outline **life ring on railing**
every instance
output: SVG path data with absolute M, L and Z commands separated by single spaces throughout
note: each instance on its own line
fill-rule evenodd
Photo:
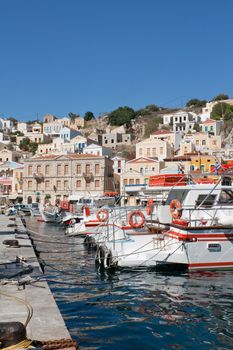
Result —
M 129 225 L 133 228 L 142 228 L 145 222 L 145 217 L 143 213 L 141 211 L 137 210 L 138 211 L 134 211 L 130 213 L 128 217 L 128 221 Z M 138 222 L 135 222 L 134 218 L 136 217 L 140 217 L 142 219 Z
M 173 218 L 176 219 L 180 218 L 182 215 L 180 208 L 181 210 L 181 204 L 179 200 L 175 199 L 173 199 L 170 203 L 170 212 Z
M 107 209 L 101 209 L 97 212 L 96 216 L 99 221 L 104 222 L 108 220 L 109 214 Z

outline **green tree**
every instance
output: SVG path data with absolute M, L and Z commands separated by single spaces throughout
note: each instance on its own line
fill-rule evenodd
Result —
M 123 107 L 120 107 L 117 109 L 111 112 L 108 117 L 109 122 L 111 125 L 120 126 L 124 124 L 129 124 L 130 122 L 136 115 L 135 111 L 131 108 L 127 106 Z
M 222 118 L 225 120 L 230 120 L 228 119 L 232 116 L 233 108 L 232 106 L 224 102 L 218 102 L 213 108 L 211 114 L 211 118 L 218 120 Z
M 29 151 L 29 149 L 30 139 L 28 138 L 24 138 L 20 141 L 19 148 L 23 151 Z
M 205 106 L 207 101 L 205 100 L 200 100 L 196 98 L 192 99 L 191 98 L 188 102 L 187 100 L 186 107 L 203 107 Z
M 222 94 L 224 93 L 220 94 L 216 96 L 211 100 L 214 101 L 218 101 L 225 100 L 229 99 L 229 96 L 226 94 Z
M 91 111 L 87 111 L 84 116 L 84 120 L 87 121 L 91 121 L 89 120 L 95 119 L 95 117 L 93 113 Z
M 32 141 L 28 138 L 24 138 L 20 141 L 19 148 L 23 151 L 28 151 L 33 153 L 34 154 L 36 153 L 38 146 L 38 144 L 34 142 L 30 142 Z
M 147 105 L 145 109 L 151 112 L 156 112 L 160 110 L 158 106 L 154 104 L 149 104 L 151 105 Z

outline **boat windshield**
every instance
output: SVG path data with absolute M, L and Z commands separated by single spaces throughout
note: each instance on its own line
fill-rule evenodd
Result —
M 189 191 L 190 190 L 184 189 L 175 189 L 171 191 L 168 196 L 166 201 L 165 205 L 169 205 L 172 200 L 175 199 L 179 200 L 181 204 L 183 202 L 187 195 Z

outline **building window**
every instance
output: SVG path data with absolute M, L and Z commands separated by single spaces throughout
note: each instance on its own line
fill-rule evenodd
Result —
M 28 181 L 28 190 L 32 190 L 32 181 Z
M 76 188 L 80 188 L 81 186 L 81 180 L 77 180 L 76 183 Z
M 152 171 L 154 172 L 155 171 L 155 167 L 152 167 Z
M 129 179 L 129 185 L 133 185 L 134 183 L 134 179 Z
M 98 187 L 100 187 L 100 180 L 95 180 L 95 185 L 96 189 Z
M 45 182 L 45 190 L 49 190 L 50 188 L 50 182 L 51 181 L 47 180 Z
M 32 166 L 29 166 L 28 169 L 28 176 L 32 176 Z
M 57 190 L 61 190 L 61 180 L 57 180 L 56 184 Z
M 69 190 L 68 181 L 69 180 L 65 180 L 64 183 L 64 188 L 65 190 Z
M 65 164 L 64 169 L 64 174 L 67 175 L 69 174 L 69 165 L 67 164 Z
M 160 155 L 163 154 L 163 147 L 160 147 Z
M 100 170 L 100 165 L 99 164 L 95 164 L 95 174 L 99 174 Z
M 90 182 L 86 182 L 86 189 L 90 189 Z
M 140 179 L 136 179 L 136 183 L 137 185 L 140 184 Z
M 81 164 L 77 164 L 76 168 L 77 174 L 81 174 Z
M 86 164 L 86 175 L 89 176 L 90 174 L 90 164 Z
M 152 148 L 152 155 L 153 157 L 156 156 L 156 148 Z
M 128 184 L 128 180 L 126 179 L 124 179 L 124 186 Z
M 60 176 L 62 172 L 61 171 L 61 164 L 58 164 L 57 167 L 57 175 Z
M 142 156 L 142 148 L 139 148 L 139 156 Z
M 49 175 L 50 173 L 50 166 L 47 164 L 45 167 L 45 175 Z
M 216 146 L 217 144 L 216 140 L 213 140 L 212 142 L 213 146 Z
M 147 148 L 147 156 L 150 156 L 150 148 Z
M 39 175 L 43 174 L 42 173 L 41 165 L 38 165 L 37 168 L 37 174 Z

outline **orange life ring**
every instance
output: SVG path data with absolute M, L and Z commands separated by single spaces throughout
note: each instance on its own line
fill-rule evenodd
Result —
M 175 199 L 173 199 L 170 203 L 170 212 L 173 218 L 176 219 L 180 218 L 182 215 L 181 210 L 180 212 L 181 206 L 181 204 L 179 200 Z
M 155 204 L 154 203 L 153 199 L 148 199 L 148 200 L 147 204 L 151 206 Z
M 96 216 L 97 218 L 100 222 L 104 222 L 108 220 L 109 214 L 107 209 L 101 209 L 97 212 Z
M 131 212 L 128 217 L 128 221 L 130 226 L 133 228 L 142 228 L 144 224 L 145 220 L 145 216 L 144 215 L 141 211 L 137 210 L 132 212 Z M 139 217 L 142 219 L 138 222 L 136 222 L 132 219 L 135 217 Z

